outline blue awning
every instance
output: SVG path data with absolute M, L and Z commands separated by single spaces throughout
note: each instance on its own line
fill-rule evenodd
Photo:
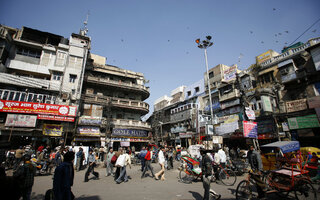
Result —
M 275 148 L 279 147 L 283 153 L 286 153 L 294 151 L 300 150 L 300 145 L 299 141 L 280 141 L 276 142 L 268 144 L 261 146 L 262 148 L 266 147 Z

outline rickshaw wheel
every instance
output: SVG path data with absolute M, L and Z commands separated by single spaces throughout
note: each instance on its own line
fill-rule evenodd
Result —
M 227 186 L 231 186 L 235 184 L 237 178 L 235 172 L 229 169 L 221 169 L 219 173 L 219 177 L 222 183 Z
M 245 180 L 242 180 L 238 185 L 236 191 L 236 199 L 239 200 L 246 200 L 257 199 L 258 195 L 256 186 L 249 181 Z
M 305 179 L 303 179 L 299 181 L 295 184 L 295 188 L 294 190 L 296 199 L 301 200 L 316 200 L 317 198 L 317 193 L 316 191 L 309 180 Z
M 277 189 L 279 188 L 271 187 L 271 189 L 279 191 L 275 193 L 277 194 L 276 195 L 280 197 L 282 199 L 284 199 L 289 195 L 290 191 L 282 190 Z M 267 187 L 270 187 L 271 183 L 269 183 L 269 180 L 273 180 L 272 174 L 270 173 L 267 174 L 267 175 L 263 177 L 263 181 L 264 181 Z
M 194 179 L 193 175 L 190 174 L 190 172 L 186 172 L 186 170 L 182 169 L 184 170 L 180 170 L 179 175 L 179 179 L 181 182 L 189 184 L 192 183 L 192 182 Z

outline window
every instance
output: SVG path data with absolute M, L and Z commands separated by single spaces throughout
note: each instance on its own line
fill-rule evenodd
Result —
M 69 63 L 68 65 L 72 67 L 76 67 L 81 68 L 82 64 L 82 58 L 80 58 L 73 56 L 69 56 Z
M 18 47 L 17 52 L 17 54 L 27 56 L 29 57 L 40 58 L 41 54 L 41 50 L 29 49 L 27 49 L 23 47 Z
M 20 101 L 25 101 L 26 95 L 26 93 L 24 92 L 22 92 L 20 97 Z
M 191 91 L 188 91 L 187 94 L 189 96 L 191 96 Z
M 14 91 L 10 91 L 8 100 L 13 100 L 14 98 L 15 92 Z
M 60 81 L 62 78 L 62 73 L 58 72 L 53 72 L 52 79 L 53 80 L 55 80 Z
M 69 77 L 69 82 L 71 83 L 75 83 L 75 81 L 77 77 L 77 75 L 74 75 L 70 74 Z
M 59 52 L 58 50 L 56 58 L 56 65 L 59 66 L 64 66 L 66 61 L 67 55 L 65 52 Z
M 28 94 L 27 102 L 32 102 L 33 96 L 33 94 L 31 93 Z
M 8 94 L 9 96 L 9 91 L 6 91 L 6 89 L 3 93 L 2 98 L 3 100 L 7 100 Z
M 16 94 L 14 98 L 14 101 L 19 101 L 20 99 L 20 95 L 21 93 L 20 92 L 16 92 Z
M 209 79 L 214 77 L 214 72 L 212 71 L 210 72 L 209 73 Z
M 74 88 L 73 90 L 72 88 L 72 95 L 74 95 L 76 93 Z
M 199 92 L 199 87 L 196 87 L 195 90 L 196 93 Z

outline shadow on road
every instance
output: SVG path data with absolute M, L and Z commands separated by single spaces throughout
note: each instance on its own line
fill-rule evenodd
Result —
M 33 200 L 43 200 L 45 196 L 43 195 L 45 194 L 37 194 L 37 195 L 33 192 L 32 191 L 31 198 Z
M 202 196 L 198 193 L 197 192 L 189 191 L 189 193 L 191 193 L 195 200 L 202 200 L 203 199 Z
M 102 199 L 98 196 L 83 196 L 85 195 L 75 198 L 77 200 L 100 200 Z

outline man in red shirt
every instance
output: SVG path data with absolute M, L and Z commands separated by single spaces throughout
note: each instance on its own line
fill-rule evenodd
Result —
M 151 160 L 152 156 L 151 151 L 150 153 L 148 146 L 147 149 L 147 153 L 145 157 L 145 165 L 141 178 L 144 178 L 145 176 L 146 171 L 147 171 L 149 168 L 152 174 L 152 178 L 154 178 L 153 168 L 151 166 Z

